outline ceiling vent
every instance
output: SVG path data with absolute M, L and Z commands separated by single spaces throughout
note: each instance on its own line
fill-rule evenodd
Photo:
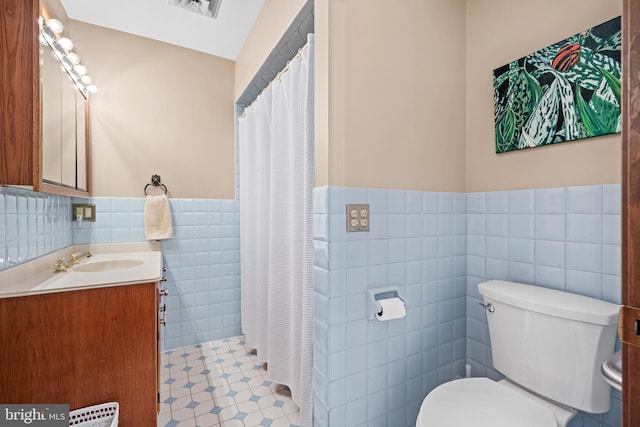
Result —
M 169 0 L 169 4 L 197 13 L 216 19 L 219 11 L 222 0 Z

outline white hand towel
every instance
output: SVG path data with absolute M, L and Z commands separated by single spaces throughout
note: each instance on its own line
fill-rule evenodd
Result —
M 145 200 L 144 213 L 144 218 L 145 238 L 148 240 L 159 240 L 172 238 L 172 220 L 168 196 L 164 194 L 159 196 L 153 196 L 147 195 Z

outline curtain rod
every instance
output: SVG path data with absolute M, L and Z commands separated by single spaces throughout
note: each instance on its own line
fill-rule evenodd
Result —
M 245 108 L 242 114 L 239 118 L 241 119 L 245 117 L 247 109 L 252 108 L 266 90 L 271 89 L 273 82 L 277 80 L 280 81 L 282 76 L 289 71 L 289 67 L 291 62 L 297 58 L 302 59 L 302 53 L 304 49 L 308 47 L 308 43 L 303 46 L 304 47 L 299 48 L 296 54 L 292 59 L 288 61 L 283 69 L 277 73 L 273 80 L 270 81 L 266 88 L 263 89 L 261 93 L 257 96 L 255 100 Z

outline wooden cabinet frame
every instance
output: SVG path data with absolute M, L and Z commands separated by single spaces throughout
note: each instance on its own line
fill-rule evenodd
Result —
M 29 186 L 35 191 L 69 196 L 88 197 L 91 191 L 90 149 L 89 136 L 89 120 L 86 121 L 85 134 L 87 145 L 86 153 L 87 171 L 87 192 L 42 182 L 42 140 L 39 55 L 39 34 L 38 19 L 40 12 L 39 0 L 1 0 L 0 5 L 0 27 L 2 31 L 0 44 L 0 185 Z
M 622 123 L 623 148 L 622 177 L 622 305 L 634 308 L 640 308 L 640 3 L 636 0 L 623 0 L 622 28 L 623 32 L 622 107 L 623 118 Z M 623 341 L 622 347 L 623 363 L 622 415 L 624 427 L 640 426 L 640 347 Z

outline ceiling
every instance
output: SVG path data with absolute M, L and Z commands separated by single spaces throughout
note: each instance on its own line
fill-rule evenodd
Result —
M 263 5 L 264 0 L 223 0 L 216 19 L 172 5 L 166 0 L 61 0 L 69 18 L 88 23 L 153 39 L 232 60 L 236 59 Z

